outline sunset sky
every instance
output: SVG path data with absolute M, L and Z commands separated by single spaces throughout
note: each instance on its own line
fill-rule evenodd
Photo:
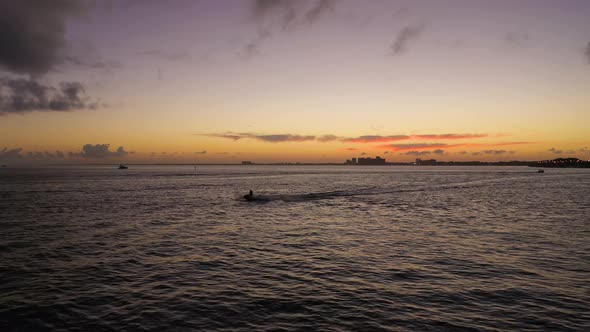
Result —
M 533 0 L 509 1 L 459 0 L 403 1 L 389 0 L 131 1 L 0 1 L 0 159 L 0 163 L 84 163 L 123 162 L 192 163 L 287 162 L 341 162 L 352 157 L 381 156 L 390 161 L 411 161 L 417 158 L 445 160 L 532 160 L 572 157 L 587 159 L 590 151 L 590 0 Z

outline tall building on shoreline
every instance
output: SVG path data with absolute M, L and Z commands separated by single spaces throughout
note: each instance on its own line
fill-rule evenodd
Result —
M 385 159 L 380 157 L 381 156 L 377 156 L 374 158 L 369 158 L 371 157 L 363 158 L 354 158 L 345 161 L 345 164 L 350 165 L 383 165 L 387 164 Z

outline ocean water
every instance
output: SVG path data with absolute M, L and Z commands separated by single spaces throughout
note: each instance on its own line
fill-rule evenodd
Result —
M 132 166 L 126 171 L 107 166 L 0 169 L 0 331 L 215 331 L 310 331 L 590 331 L 590 169 L 548 169 L 543 175 L 528 167 L 365 167 L 343 166 L 198 166 L 196 173 L 192 166 Z M 251 189 L 259 200 L 248 202 L 242 197 Z

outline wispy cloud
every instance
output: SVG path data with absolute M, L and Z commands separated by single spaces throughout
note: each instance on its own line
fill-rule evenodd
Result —
M 470 134 L 472 133 L 462 134 L 453 133 L 449 134 L 427 134 L 405 135 L 367 135 L 355 137 L 344 138 L 340 138 L 340 141 L 347 143 L 378 143 L 398 141 L 409 140 L 468 140 L 473 139 L 484 138 L 490 136 L 487 134 Z
M 445 151 L 441 149 L 437 149 L 433 151 L 433 154 L 442 155 L 444 155 Z
M 312 6 L 305 14 L 305 21 L 309 23 L 314 23 L 320 19 L 325 13 L 333 11 L 335 8 L 336 0 L 320 0 L 315 2 Z
M 451 145 L 443 143 L 410 143 L 406 144 L 395 144 L 379 145 L 380 148 L 388 149 L 392 151 L 405 151 L 430 149 L 443 148 L 447 148 L 454 147 L 460 145 Z
M 301 135 L 281 134 L 277 134 L 273 135 L 253 135 L 252 138 L 256 139 L 261 141 L 274 143 L 281 142 L 298 142 L 311 141 L 315 140 L 315 136 L 309 135 Z
M 247 137 L 242 135 L 245 135 L 243 134 L 235 134 L 231 133 L 219 134 L 212 133 L 214 134 L 203 134 L 202 136 L 216 137 L 219 138 L 232 139 L 230 140 L 236 141 L 242 138 Z
M 247 60 L 260 54 L 261 47 L 265 40 L 271 37 L 277 30 L 280 32 L 292 31 L 300 27 L 313 25 L 329 13 L 335 10 L 337 0 L 310 0 L 306 1 L 296 0 L 254 0 L 252 8 L 254 22 L 257 23 L 258 32 L 256 36 L 242 47 L 238 54 L 240 58 Z
M 328 134 L 318 136 L 312 135 L 286 134 L 276 134 L 270 135 L 250 133 L 238 133 L 228 132 L 226 133 L 196 134 L 205 136 L 229 139 L 235 141 L 243 139 L 250 139 L 274 143 L 291 142 L 306 142 L 313 141 L 321 143 L 330 142 L 334 142 L 358 144 L 373 144 L 406 141 L 420 140 L 420 142 L 388 144 L 376 145 L 377 148 L 383 148 L 390 151 L 431 150 L 432 153 L 441 155 L 446 152 L 441 149 L 449 149 L 458 147 L 475 148 L 506 146 L 529 144 L 533 144 L 536 142 L 526 142 L 522 141 L 514 142 L 483 143 L 473 142 L 472 140 L 489 137 L 489 134 L 481 133 L 473 133 L 425 134 L 403 135 L 365 135 L 354 137 L 345 137 Z M 452 140 L 453 144 L 443 142 Z M 427 141 L 435 141 L 433 144 Z
M 314 0 L 310 1 L 290 0 L 256 0 L 253 7 L 254 17 L 260 22 L 270 25 L 277 24 L 282 30 L 288 30 L 306 24 L 312 24 L 316 22 L 327 13 L 334 10 L 337 0 Z
M 467 133 L 469 134 L 426 134 L 414 135 L 410 138 L 425 140 L 448 140 L 471 139 L 488 137 L 488 134 L 471 134 Z
M 503 142 L 491 144 L 488 146 L 505 146 L 518 145 L 522 145 L 535 144 L 538 142 L 532 142 L 521 141 L 517 142 Z
M 404 153 L 400 153 L 400 155 L 418 156 L 421 156 L 431 154 L 431 151 L 422 151 L 412 150 Z
M 480 153 L 491 155 L 499 155 L 508 153 L 510 151 L 502 150 L 484 150 Z
M 530 37 L 528 33 L 524 32 L 509 32 L 504 35 L 504 41 L 507 45 L 511 47 L 518 48 L 527 46 L 531 38 Z
M 372 143 L 389 142 L 393 141 L 406 140 L 410 138 L 410 136 L 404 135 L 392 135 L 388 136 L 372 135 L 366 135 L 362 136 L 349 138 L 342 138 L 341 141 L 347 143 Z
M 177 52 L 173 52 L 162 50 L 153 49 L 149 50 L 138 52 L 138 56 L 139 55 L 150 57 L 171 62 L 191 62 L 192 56 L 188 52 L 182 51 Z
M 119 61 L 109 60 L 85 59 L 81 57 L 77 56 L 73 56 L 64 56 L 63 63 L 71 65 L 76 68 L 89 69 L 100 71 L 104 73 L 111 73 L 115 71 L 123 68 L 123 64 Z
M 410 44 L 420 37 L 424 29 L 423 25 L 410 25 L 402 28 L 397 34 L 391 46 L 391 55 L 399 56 L 407 52 Z
M 258 43 L 256 41 L 252 41 L 244 46 L 244 47 L 239 54 L 240 58 L 244 59 L 242 60 L 247 60 L 259 55 L 260 52 Z
M 328 134 L 329 135 L 324 135 L 317 137 L 317 141 L 320 142 L 331 142 L 336 141 L 341 139 L 337 136 Z
M 547 151 L 554 153 L 555 154 L 562 154 L 563 152 L 562 150 L 554 149 L 556 148 L 552 148 Z
M 228 133 L 224 134 L 207 134 L 204 136 L 218 137 L 222 138 L 231 139 L 235 141 L 242 139 L 252 139 L 267 142 L 273 143 L 290 142 L 299 142 L 312 141 L 316 139 L 316 136 L 310 135 L 303 135 L 281 134 L 262 135 L 258 134 L 248 133 Z

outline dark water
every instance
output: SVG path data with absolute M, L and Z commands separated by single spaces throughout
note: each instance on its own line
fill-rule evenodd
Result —
M 551 169 L 540 175 L 530 168 L 356 167 L 200 166 L 195 175 L 192 166 L 132 167 L 127 170 L 99 167 L 36 169 L 0 169 L 0 331 L 205 330 L 239 330 L 412 331 L 590 330 L 590 170 Z M 241 198 L 251 188 L 261 201 L 247 202 Z

